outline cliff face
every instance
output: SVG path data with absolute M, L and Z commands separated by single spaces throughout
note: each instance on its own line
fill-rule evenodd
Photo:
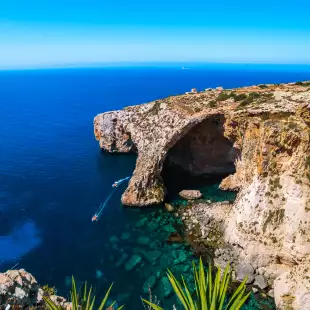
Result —
M 257 274 L 264 275 L 271 285 L 275 285 L 276 301 L 280 309 L 291 307 L 298 309 L 310 309 L 310 290 L 308 276 L 310 265 L 310 92 L 305 85 L 286 84 L 263 86 L 256 86 L 224 91 L 212 90 L 196 94 L 181 95 L 118 111 L 100 114 L 94 119 L 95 135 L 104 150 L 110 152 L 138 152 L 136 167 L 129 185 L 122 197 L 122 202 L 127 205 L 142 206 L 162 202 L 165 194 L 161 173 L 164 161 L 176 164 L 194 175 L 209 173 L 232 173 L 220 183 L 222 189 L 239 191 L 235 203 L 223 213 L 219 206 L 207 207 L 213 212 L 200 212 L 200 225 L 203 230 L 207 230 L 211 219 L 214 223 L 220 222 L 217 228 L 221 231 L 223 251 L 216 252 L 216 262 L 233 261 L 237 266 L 239 262 L 250 265 Z M 307 282 L 306 289 L 300 290 L 299 285 Z
M 55 295 L 50 295 L 41 288 L 34 277 L 29 273 L 23 269 L 18 270 L 9 270 L 4 273 L 0 273 L 0 308 L 3 309 L 9 306 L 14 308 L 15 307 L 23 309 L 36 309 L 45 308 L 45 303 L 43 297 L 49 297 L 56 305 L 61 306 L 61 309 L 72 309 L 72 304 L 68 302 L 62 297 Z
M 109 152 L 125 152 L 138 151 L 138 156 L 135 171 L 129 183 L 128 187 L 122 197 L 122 202 L 127 205 L 136 206 L 144 206 L 163 202 L 165 191 L 161 175 L 164 160 L 169 149 L 193 127 L 204 119 L 204 115 L 192 115 L 185 110 L 181 109 L 177 109 L 172 105 L 168 104 L 163 101 L 157 101 L 152 103 L 134 107 L 128 107 L 123 110 L 105 113 L 97 116 L 94 121 L 95 131 L 95 135 L 100 144 L 101 148 Z
M 128 107 L 122 110 L 104 113 L 96 116 L 94 120 L 94 133 L 102 149 L 108 152 L 138 152 L 136 167 L 131 180 L 122 198 L 122 202 L 127 205 L 138 206 L 143 206 L 163 202 L 165 191 L 161 177 L 161 172 L 164 160 L 180 165 L 186 170 L 193 174 L 218 173 L 233 172 L 236 168 L 238 172 L 223 182 L 222 187 L 230 189 L 238 189 L 244 178 L 251 178 L 253 170 L 245 172 L 244 166 L 254 168 L 251 164 L 255 158 L 259 175 L 265 179 L 267 161 L 276 156 L 273 160 L 283 159 L 283 153 L 274 155 L 270 152 L 277 152 L 281 149 L 290 157 L 289 152 L 297 150 L 297 145 L 307 138 L 300 135 L 303 129 L 308 127 L 305 120 L 309 115 L 307 104 L 310 98 L 310 94 L 305 86 L 288 84 L 277 86 L 270 86 L 266 88 L 250 87 L 224 91 L 212 90 L 201 93 L 170 97 L 143 105 Z

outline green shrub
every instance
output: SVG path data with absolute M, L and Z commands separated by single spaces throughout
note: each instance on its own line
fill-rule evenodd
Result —
M 251 92 L 249 95 L 249 97 L 255 99 L 260 97 L 261 95 L 259 93 L 255 92 Z
M 272 93 L 265 93 L 262 95 L 266 98 L 270 98 L 274 97 L 274 94 Z
M 305 87 L 310 86 L 310 82 L 303 82 L 299 81 L 301 82 L 296 82 L 295 85 L 303 86 L 307 86 Z
M 252 97 L 248 97 L 242 101 L 239 105 L 239 107 L 243 107 L 252 103 L 254 100 Z
M 288 124 L 288 128 L 291 129 L 295 129 L 299 126 L 295 123 L 291 122 L 289 123 Z
M 257 86 L 261 88 L 261 89 L 265 89 L 269 87 L 268 86 L 264 84 L 261 84 Z
M 182 278 L 182 282 L 179 282 L 169 270 L 167 275 L 176 295 L 183 306 L 184 310 L 221 310 L 225 308 L 227 310 L 236 310 L 241 308 L 248 298 L 251 292 L 246 293 L 246 285 L 247 277 L 243 281 L 235 291 L 230 299 L 228 300 L 227 291 L 231 278 L 231 272 L 229 272 L 229 266 L 227 266 L 222 277 L 220 267 L 218 269 L 214 280 L 212 277 L 212 270 L 210 264 L 207 275 L 205 277 L 204 267 L 200 258 L 199 267 L 199 271 L 193 262 L 193 269 L 195 285 L 195 297 L 192 296 L 183 277 Z M 164 309 L 148 301 L 143 299 L 143 301 L 155 310 L 164 310 Z M 228 304 L 224 308 L 224 302 Z
M 224 92 L 223 92 L 219 94 L 216 100 L 217 101 L 224 101 L 230 98 L 231 98 L 231 94 Z
M 247 95 L 245 94 L 234 94 L 233 97 L 235 102 L 241 101 L 247 98 Z
M 215 100 L 211 100 L 208 104 L 208 107 L 213 108 L 217 106 L 217 102 Z
M 85 283 L 82 296 L 79 295 L 77 291 L 75 281 L 73 277 L 72 278 L 72 288 L 70 293 L 72 305 L 72 310 L 90 310 L 94 309 L 95 301 L 95 296 L 93 296 L 92 291 L 92 286 L 88 291 L 87 284 L 88 283 Z M 43 297 L 46 305 L 47 309 L 52 310 L 61 310 L 62 308 L 54 303 L 49 297 Z M 98 310 L 103 310 L 107 301 L 109 295 L 113 284 L 109 287 L 109 288 L 100 304 Z M 121 306 L 116 310 L 120 310 L 125 306 Z M 112 306 L 116 303 L 114 301 L 114 303 L 108 307 L 114 307 Z
M 194 109 L 195 110 L 193 111 L 197 113 L 202 111 L 202 108 L 198 107 L 195 107 Z

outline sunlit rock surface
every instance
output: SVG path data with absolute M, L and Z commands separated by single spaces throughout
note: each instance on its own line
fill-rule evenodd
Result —
M 211 223 L 219 235 L 222 250 L 216 253 L 215 262 L 223 264 L 230 260 L 235 264 L 242 262 L 250 265 L 254 270 L 254 275 L 262 275 L 270 288 L 286 277 L 290 283 L 286 292 L 280 290 L 275 286 L 275 299 L 280 310 L 285 308 L 289 296 L 289 301 L 295 309 L 302 309 L 308 303 L 310 288 L 304 285 L 302 290 L 296 287 L 304 283 L 305 275 L 296 266 L 310 267 L 310 150 L 309 145 L 310 129 L 310 98 L 309 83 L 298 85 L 292 83 L 279 85 L 255 86 L 223 91 L 218 89 L 195 94 L 174 96 L 146 104 L 126 108 L 122 110 L 100 114 L 94 119 L 95 135 L 102 149 L 109 152 L 137 152 L 138 156 L 134 173 L 122 198 L 123 203 L 130 206 L 145 206 L 162 202 L 166 192 L 162 178 L 162 171 L 164 162 L 178 165 L 193 175 L 213 173 L 232 173 L 221 182 L 221 189 L 239 191 L 235 203 L 224 208 L 220 205 L 208 206 L 210 210 L 206 211 L 207 206 L 202 204 L 192 211 L 204 232 L 210 229 Z
M 4 273 L 0 273 L 0 306 L 5 305 L 13 306 L 16 305 L 20 306 L 22 308 L 28 309 L 32 307 L 41 307 L 45 305 L 43 298 L 43 296 L 48 296 L 42 289 L 39 285 L 34 277 L 29 273 L 23 269 L 18 270 L 9 270 Z M 54 295 L 49 296 L 55 303 L 60 306 L 64 309 L 71 309 L 71 303 L 69 303 L 62 297 Z

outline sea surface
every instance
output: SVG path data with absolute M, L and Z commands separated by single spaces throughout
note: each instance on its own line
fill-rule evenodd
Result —
M 172 64 L 163 66 L 111 67 L 97 68 L 12 71 L 0 71 L 0 273 L 12 267 L 25 269 L 33 274 L 40 284 L 54 286 L 59 294 L 68 297 L 72 274 L 80 285 L 85 280 L 95 287 L 97 296 L 102 297 L 110 283 L 114 282 L 111 299 L 117 299 L 118 304 L 126 304 L 128 309 L 143 309 L 139 296 L 148 297 L 148 287 L 168 309 L 175 301 L 165 275 L 168 266 L 178 276 L 181 272 L 190 278 L 193 255 L 189 246 L 165 243 L 170 233 L 182 230 L 182 222 L 163 210 L 162 206 L 146 210 L 125 208 L 120 204 L 120 197 L 126 185 L 120 186 L 106 207 L 100 221 L 93 223 L 91 218 L 98 207 L 111 191 L 111 184 L 116 180 L 131 175 L 135 164 L 136 155 L 111 155 L 101 152 L 93 134 L 93 118 L 99 113 L 186 92 L 195 87 L 200 90 L 210 87 L 222 86 L 228 88 L 248 85 L 310 80 L 310 66 L 250 65 L 187 65 L 190 69 L 183 70 L 181 65 Z M 230 198 L 229 193 L 221 192 L 217 188 L 219 180 L 208 179 L 205 183 L 199 183 L 206 199 L 225 200 Z M 170 177 L 171 189 L 178 189 L 177 178 Z M 178 199 L 172 195 L 170 199 Z

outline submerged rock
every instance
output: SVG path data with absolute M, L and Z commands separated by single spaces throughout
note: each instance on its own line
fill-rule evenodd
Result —
M 123 234 L 122 232 L 121 238 L 122 240 L 126 240 L 130 239 L 130 235 L 131 236 L 129 232 L 124 232 Z
M 65 284 L 67 287 L 71 287 L 72 283 L 72 277 L 68 276 L 66 276 L 65 279 Z
M 115 244 L 119 242 L 120 241 L 118 237 L 114 236 L 111 236 L 109 240 L 110 240 L 111 243 Z
M 147 228 L 152 231 L 157 231 L 159 227 L 159 224 L 157 222 L 153 221 L 152 221 L 147 224 Z
M 162 230 L 170 233 L 175 232 L 175 229 L 173 225 L 171 224 L 167 225 L 166 225 L 162 227 Z
M 155 287 L 157 280 L 156 276 L 151 276 L 151 277 L 147 279 L 143 285 L 143 292 L 146 293 L 147 293 Z
M 143 218 L 142 218 L 138 221 L 136 222 L 135 227 L 139 228 L 145 225 L 147 221 L 147 218 L 145 217 Z
M 137 240 L 137 243 L 141 245 L 145 245 L 150 244 L 150 240 L 151 241 L 149 237 L 145 236 L 139 236 Z
M 166 298 L 168 297 L 172 294 L 173 290 L 172 286 L 168 278 L 166 276 L 162 278 L 161 277 L 160 284 L 160 289 L 162 293 L 162 295 Z
M 179 194 L 181 197 L 188 200 L 192 200 L 201 198 L 202 196 L 201 192 L 198 190 L 182 190 Z
M 188 258 L 188 256 L 187 252 L 186 252 L 182 250 L 176 250 L 172 252 L 172 255 L 174 259 L 173 264 L 174 262 L 174 266 L 175 265 L 185 262 Z
M 149 251 L 147 252 L 148 258 L 151 262 L 157 261 L 160 257 L 161 255 L 161 251 L 157 251 L 155 250 L 153 251 Z
M 102 271 L 97 269 L 95 273 L 96 274 L 96 278 L 99 279 L 103 277 L 104 275 Z
M 128 257 L 128 254 L 127 253 L 123 253 L 119 259 L 117 261 L 115 266 L 118 267 L 119 267 L 123 264 L 124 264 Z
M 136 254 L 135 253 L 125 265 L 125 269 L 128 271 L 130 271 L 136 267 L 137 265 L 141 263 L 142 259 L 142 257 L 140 255 Z
M 161 248 L 161 243 L 157 240 L 155 240 L 153 241 L 149 244 L 149 247 L 152 249 L 157 249 Z

